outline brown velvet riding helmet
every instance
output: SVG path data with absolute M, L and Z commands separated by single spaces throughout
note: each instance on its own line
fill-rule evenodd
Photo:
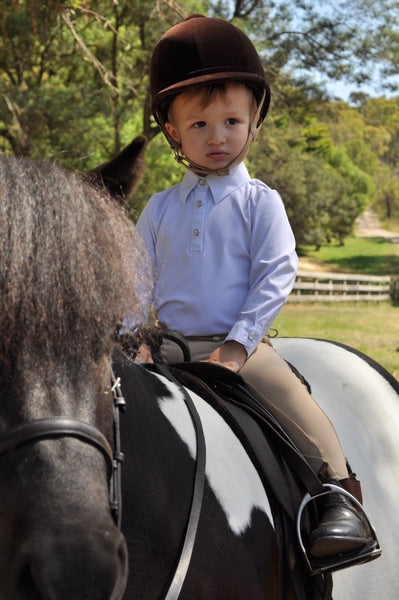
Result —
M 220 18 L 206 17 L 196 14 L 189 17 L 166 32 L 156 46 L 153 52 L 150 71 L 150 84 L 152 100 L 152 109 L 154 116 L 162 128 L 167 116 L 167 108 L 173 98 L 179 93 L 190 87 L 200 84 L 211 84 L 226 81 L 237 81 L 245 83 L 252 88 L 260 110 L 256 128 L 260 126 L 267 113 L 270 101 L 270 89 L 265 77 L 261 61 L 253 44 L 243 32 L 231 23 Z

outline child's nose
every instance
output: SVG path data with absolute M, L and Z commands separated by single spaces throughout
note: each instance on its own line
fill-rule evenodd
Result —
M 225 141 L 225 135 L 223 126 L 216 125 L 211 128 L 208 140 L 208 143 L 213 144 L 219 144 Z

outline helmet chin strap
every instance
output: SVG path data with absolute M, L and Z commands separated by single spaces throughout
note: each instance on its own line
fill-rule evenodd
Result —
M 262 101 L 259 104 L 249 129 L 247 139 L 243 147 L 237 156 L 224 167 L 219 169 L 212 169 L 191 161 L 181 150 L 181 146 L 169 135 L 164 126 L 163 131 L 174 153 L 174 157 L 177 162 L 201 176 L 213 175 L 224 176 L 229 175 L 231 169 L 238 165 L 244 159 L 248 152 L 250 145 L 256 138 L 260 130 L 262 123 L 260 119 L 260 114 L 266 93 L 264 90 Z
M 227 166 L 220 169 L 212 169 L 202 166 L 195 162 L 190 160 L 185 154 L 180 151 L 180 147 L 174 147 L 174 157 L 177 162 L 182 165 L 188 169 L 193 171 L 197 174 L 202 176 L 206 176 L 210 174 L 215 174 L 219 176 L 225 176 L 229 174 L 231 162 Z

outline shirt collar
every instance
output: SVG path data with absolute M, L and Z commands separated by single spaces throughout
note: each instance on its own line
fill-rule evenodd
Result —
M 240 187 L 246 182 L 251 180 L 247 169 L 243 162 L 233 168 L 227 176 L 209 175 L 205 177 L 198 175 L 192 171 L 187 169 L 180 185 L 179 195 L 180 199 L 183 204 L 187 201 L 189 195 L 201 179 L 205 180 L 208 185 L 215 203 L 220 202 L 231 193 Z

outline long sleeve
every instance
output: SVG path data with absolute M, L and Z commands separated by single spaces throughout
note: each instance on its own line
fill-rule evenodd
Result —
M 250 269 L 248 293 L 235 322 L 229 332 L 228 339 L 233 339 L 243 344 L 249 353 L 255 349 L 259 342 L 269 329 L 285 302 L 294 284 L 298 262 L 295 250 L 295 240 L 281 199 L 277 192 L 272 190 L 261 188 L 256 195 L 256 200 L 251 208 Z

